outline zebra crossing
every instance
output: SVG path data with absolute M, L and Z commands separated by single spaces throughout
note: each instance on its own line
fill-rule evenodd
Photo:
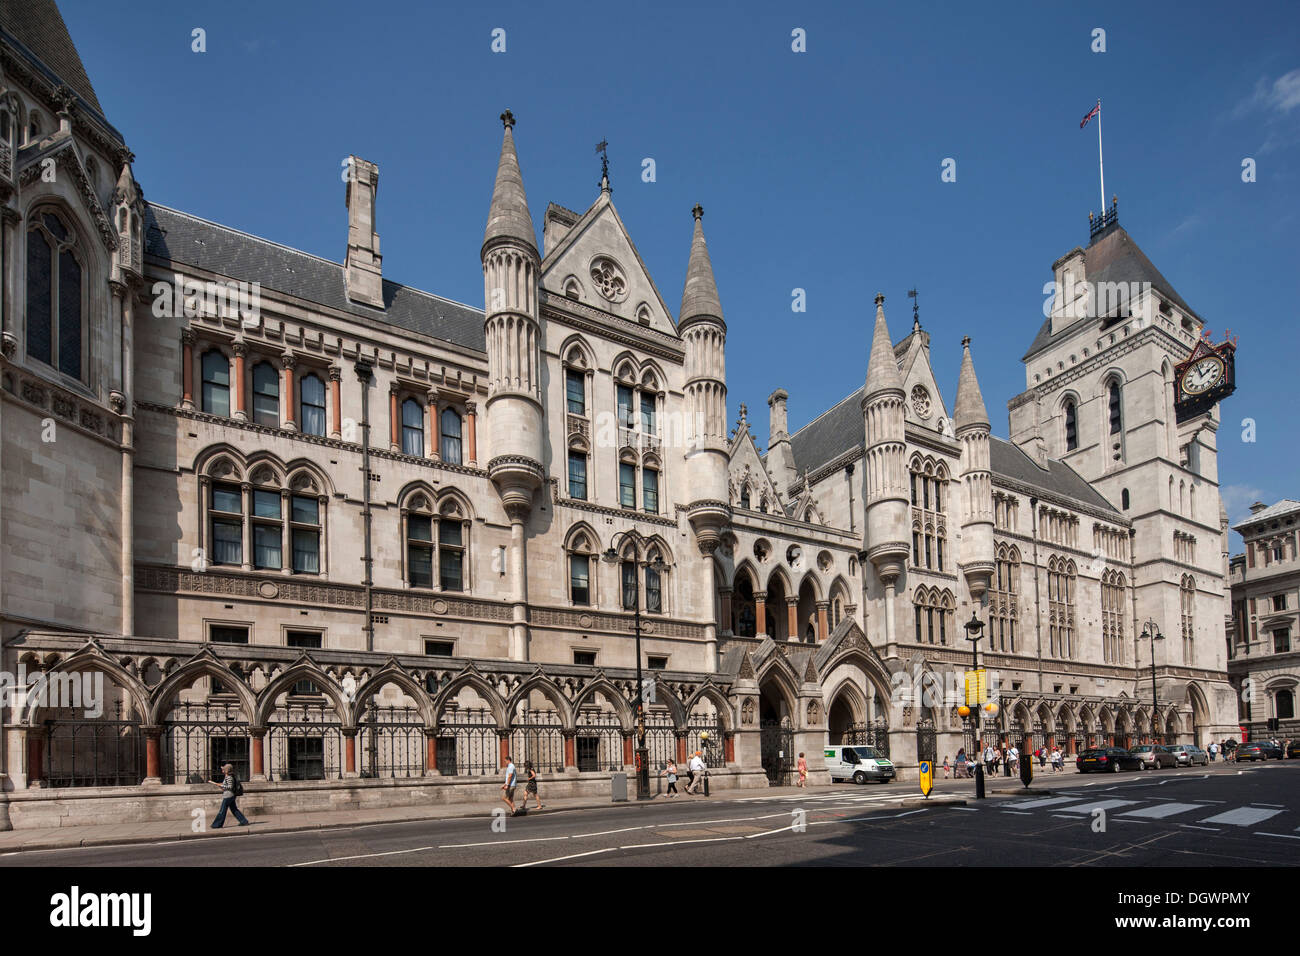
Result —
M 1054 817 L 1069 819 L 1091 815 L 1100 809 L 1116 820 L 1138 822 L 1167 822 L 1196 829 L 1220 831 L 1251 828 L 1267 822 L 1274 828 L 1287 821 L 1274 819 L 1288 812 L 1287 808 L 1274 804 L 1249 804 L 1228 808 L 1220 801 L 1185 802 L 1171 799 L 1134 797 L 1130 799 L 1089 797 L 1081 794 L 1064 794 L 1048 797 L 1014 800 L 996 807 L 997 811 L 1026 815 L 1042 812 Z M 1300 834 L 1300 826 L 1294 830 Z
M 895 790 L 885 791 L 867 790 L 863 792 L 857 788 L 847 788 L 831 792 L 800 794 L 787 794 L 741 798 L 732 801 L 739 803 L 797 802 L 801 804 L 820 805 L 839 803 L 858 805 L 863 804 L 898 802 L 918 795 L 910 789 L 906 791 Z

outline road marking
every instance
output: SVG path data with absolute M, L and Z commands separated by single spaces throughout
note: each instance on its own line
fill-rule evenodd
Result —
M 1070 813 L 1090 814 L 1098 809 L 1108 811 L 1117 807 L 1134 805 L 1137 801 L 1112 799 L 1101 801 L 1087 802 L 1080 806 L 1056 808 L 1061 812 Z
M 332 858 L 289 864 L 290 867 L 298 867 L 309 866 L 322 863 L 338 862 L 357 859 L 410 853 L 438 849 L 434 845 L 408 849 Z
M 1255 831 L 1256 835 L 1275 837 L 1300 840 L 1300 836 L 1285 834 L 1278 834 L 1259 831 Z
M 1222 828 L 1212 827 L 1208 827 L 1186 824 L 1180 824 L 1181 827 L 1186 828 L 1214 832 L 1220 832 Z
M 1235 826 L 1250 826 L 1268 819 L 1279 814 L 1281 810 L 1262 809 L 1251 807 L 1239 807 L 1199 822 L 1206 823 L 1217 823 Z
M 1276 808 L 1285 809 L 1285 805 L 1275 804 L 1270 804 L 1258 802 L 1252 802 L 1250 806 L 1268 807 L 1272 807 Z
M 1081 798 L 1074 796 L 1067 797 L 1054 797 L 1016 802 L 1007 805 L 1008 807 L 1015 808 L 1040 808 L 1076 802 Z
M 1124 811 L 1122 815 L 1128 817 L 1137 817 L 1147 819 L 1161 819 L 1196 809 L 1205 809 L 1202 804 L 1170 803 L 1134 810 Z
M 514 864 L 511 868 L 520 868 L 533 866 L 548 863 L 607 853 L 620 848 L 616 847 L 601 849 L 543 860 Z

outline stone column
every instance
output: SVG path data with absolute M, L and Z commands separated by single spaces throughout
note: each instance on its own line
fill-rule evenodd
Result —
M 237 340 L 231 345 L 235 356 L 234 369 L 234 383 L 235 393 L 233 405 L 233 417 L 241 421 L 246 421 L 248 417 L 246 405 L 246 364 L 247 348 L 246 343 L 241 340 Z
M 425 776 L 434 776 L 438 775 L 437 763 L 437 739 L 436 730 L 425 728 L 426 742 L 426 765 Z
M 288 489 L 281 489 L 281 496 L 282 561 L 281 574 L 292 574 L 292 555 L 291 551 L 292 545 L 291 522 L 291 496 Z
M 341 368 L 337 365 L 331 365 L 328 371 L 330 383 L 331 419 L 330 437 L 334 439 L 341 439 Z
M 183 392 L 181 405 L 183 409 L 192 411 L 195 407 L 193 396 L 193 373 L 195 334 L 191 329 L 187 328 L 181 331 L 182 353 L 182 386 Z
M 787 640 L 791 642 L 796 642 L 800 640 L 798 629 L 797 608 L 798 610 L 798 597 L 786 597 L 787 613 Z
M 466 429 L 467 451 L 466 464 L 471 467 L 477 467 L 476 416 L 476 404 L 472 402 L 466 402 Z
M 43 780 L 45 736 L 47 732 L 44 728 L 30 728 L 27 733 L 28 751 L 28 788 L 38 788 L 42 786 Z
M 17 225 L 22 216 L 14 210 L 6 207 L 2 210 L 3 234 L 0 239 L 3 243 L 3 260 L 0 264 L 0 349 L 5 357 L 12 359 L 17 351 L 17 338 L 13 316 L 16 310 L 15 299 L 17 284 Z
M 576 772 L 576 744 L 575 740 L 576 734 L 567 730 L 564 734 L 564 768 L 566 772 Z
M 767 591 L 756 591 L 754 594 L 755 599 L 756 633 L 756 637 L 760 639 L 767 636 L 766 631 L 766 605 Z
M 251 482 L 240 482 L 243 519 L 241 523 L 241 545 L 242 549 L 241 560 L 241 568 L 245 571 L 252 571 L 252 535 L 251 531 L 252 497 Z
M 735 753 L 734 734 L 729 731 L 724 734 L 724 759 L 727 764 L 731 764 L 735 763 Z
M 676 743 L 676 760 L 679 765 L 679 770 L 684 768 L 688 760 L 687 749 L 687 735 L 685 731 L 675 731 Z
M 733 591 L 729 588 L 719 589 L 719 601 L 721 617 L 721 622 L 720 633 L 725 636 L 733 634 L 732 615 L 732 597 Z
M 825 601 L 820 601 L 816 603 L 817 617 L 817 638 L 819 642 L 823 642 L 827 639 L 828 633 L 828 621 L 827 617 L 829 602 Z
M 510 656 L 512 660 L 527 661 L 529 652 L 528 644 L 526 554 L 525 523 L 531 511 L 530 505 L 507 505 L 506 510 L 511 527 L 511 542 L 509 555 L 510 567 L 510 599 L 513 606 L 510 645 Z
M 401 447 L 399 442 L 400 430 L 400 423 L 398 403 L 398 387 L 395 382 L 390 385 L 389 405 L 390 409 L 390 451 L 398 451 Z
M 438 394 L 435 389 L 429 389 L 426 396 L 427 401 L 426 410 L 426 457 L 435 460 L 440 460 L 440 446 L 439 407 Z
M 262 727 L 250 727 L 251 745 L 251 765 L 250 769 L 251 775 L 250 780 L 264 782 L 267 778 L 264 768 L 264 739 L 268 728 Z
M 356 765 L 356 742 L 357 728 L 343 728 L 342 732 L 345 739 L 345 761 L 344 778 L 353 778 L 358 776 Z
M 161 727 L 152 726 L 143 728 L 146 741 L 146 775 L 143 784 L 148 785 L 161 785 L 160 770 L 161 763 L 160 756 L 160 747 Z
M 623 736 L 623 762 L 625 766 L 631 766 L 634 762 L 635 757 L 633 737 L 631 733 L 625 733 Z
M 281 355 L 282 377 L 282 427 L 291 431 L 296 431 L 295 415 L 296 395 L 293 370 L 296 364 L 296 359 L 292 353 L 286 352 Z
M 510 744 L 509 733 L 498 731 L 499 735 L 499 768 L 504 769 L 507 764 L 507 759 L 510 755 Z

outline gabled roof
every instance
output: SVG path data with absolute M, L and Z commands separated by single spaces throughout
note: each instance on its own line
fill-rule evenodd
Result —
M 1151 262 L 1123 228 L 1117 224 L 1100 231 L 1084 252 L 1084 266 L 1087 283 L 1148 283 L 1181 311 L 1200 321 L 1199 315 L 1186 303 L 1169 282 Z M 1021 361 L 1027 359 L 1050 345 L 1054 339 L 1075 331 L 1076 325 L 1067 326 L 1053 336 L 1051 330 L 1051 319 L 1047 318 Z
M 1113 513 L 1118 517 L 1122 517 L 1110 502 L 1068 465 L 1058 460 L 1048 459 L 1048 468 L 1041 468 L 1015 444 L 996 437 L 990 437 L 990 467 L 995 483 L 998 477 L 1003 477 L 1088 506 Z
M 813 471 L 852 448 L 860 446 L 865 441 L 861 405 L 864 388 L 859 388 L 820 416 L 791 435 L 790 440 L 797 472 Z
M 86 103 L 103 117 L 103 111 L 80 57 L 54 0 L 0 0 L 0 28 L 15 39 L 56 77 L 64 83 Z
M 382 282 L 385 307 L 383 311 L 358 305 L 347 298 L 342 265 L 150 202 L 146 212 L 146 253 L 239 281 L 256 282 L 263 288 L 350 313 L 368 323 L 387 325 L 481 352 L 485 351 L 484 316 L 480 310 L 390 281 Z

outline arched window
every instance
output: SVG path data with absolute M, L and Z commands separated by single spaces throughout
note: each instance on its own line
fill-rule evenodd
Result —
M 583 448 L 575 445 L 568 450 L 568 493 L 570 498 L 581 500 L 587 500 L 588 496 L 587 473 L 587 453 Z
M 1123 426 L 1122 389 L 1118 380 L 1111 379 L 1108 389 L 1108 409 L 1109 435 L 1122 435 Z
M 664 611 L 661 574 L 655 570 L 655 565 L 663 560 L 661 554 L 658 549 L 652 548 L 648 553 L 644 575 L 645 585 L 645 608 L 648 613 L 659 613 Z
M 419 457 L 423 457 L 425 453 L 424 432 L 424 413 L 419 402 L 411 398 L 402 401 L 401 410 L 402 431 L 401 436 L 401 451 L 405 454 Z
M 1078 446 L 1077 421 L 1077 408 L 1074 399 L 1067 399 L 1064 406 L 1065 428 L 1065 446 L 1067 452 L 1076 450 Z
M 87 312 L 87 295 L 82 254 L 78 247 L 76 233 L 61 215 L 50 209 L 32 215 L 27 237 L 27 355 L 79 380 L 83 380 L 83 320 Z
M 320 509 L 320 500 L 316 496 L 293 494 L 290 499 L 291 543 L 292 551 L 292 569 L 295 573 L 316 574 L 320 573 L 321 530 Z
M 995 553 L 995 573 L 990 601 L 990 647 L 1001 652 L 1016 653 L 1015 621 L 1017 610 L 1017 595 L 1020 570 L 1020 558 L 1018 549 L 1000 544 Z
M 213 482 L 209 488 L 210 560 L 214 565 L 240 566 L 242 562 L 243 497 L 239 484 Z
M 747 482 L 742 488 L 740 499 L 740 507 L 747 510 L 751 510 L 751 491 Z
M 301 411 L 300 415 L 301 429 L 303 433 L 322 437 L 326 434 L 325 389 L 324 382 L 314 374 L 308 374 L 300 380 L 300 393 Z
M 642 504 L 645 511 L 652 514 L 659 514 L 659 471 L 653 467 L 642 467 Z
M 585 375 L 580 369 L 566 368 L 565 373 L 567 410 L 569 414 L 586 416 L 585 382 Z
M 1289 689 L 1278 690 L 1275 696 L 1275 717 L 1280 720 L 1288 720 L 1293 719 L 1295 715 L 1294 706 L 1294 692 Z
M 1101 584 L 1101 601 L 1103 633 L 1103 649 L 1104 661 L 1108 663 L 1123 663 L 1123 656 L 1126 578 L 1118 571 L 1108 570 L 1102 573 Z
M 574 537 L 569 546 L 570 601 L 575 605 L 589 606 L 593 603 L 592 599 L 591 574 L 594 547 L 589 537 L 583 532 Z
M 1195 613 L 1196 584 L 1194 578 L 1189 575 L 1184 575 L 1181 581 L 1180 590 L 1181 629 L 1182 635 L 1183 663 L 1189 665 L 1194 663 Z
M 464 591 L 465 583 L 464 577 L 465 565 L 464 558 L 468 523 L 461 507 L 454 501 L 448 501 L 442 506 L 439 524 L 438 543 L 438 559 L 440 587 L 445 591 Z
M 278 427 L 280 423 L 279 392 L 279 375 L 270 361 L 260 361 L 252 367 L 252 416 L 254 423 L 271 427 Z
M 410 587 L 432 588 L 437 574 L 437 586 L 444 591 L 464 591 L 468 586 L 466 579 L 466 552 L 468 544 L 469 524 L 466 511 L 455 498 L 445 500 L 435 515 L 431 499 L 424 494 L 416 494 L 407 505 L 406 524 L 407 576 Z
M 1130 507 L 1130 493 L 1128 488 L 1122 489 L 1121 500 L 1122 510 L 1128 511 Z
M 283 523 L 281 493 L 273 474 L 267 468 L 255 473 L 252 491 L 252 525 L 253 567 L 257 570 L 280 570 L 284 567 L 282 557 Z
M 622 561 L 620 565 L 621 599 L 621 607 L 625 610 L 633 610 L 637 607 L 638 593 L 637 595 L 636 562 L 634 557 L 629 556 Z
M 229 362 L 226 356 L 218 350 L 212 349 L 203 354 L 201 361 L 201 411 L 228 418 L 230 412 L 230 373 Z
M 443 409 L 440 416 L 440 456 L 442 461 L 452 464 L 462 464 L 462 421 L 459 412 L 449 407 Z
M 33 111 L 30 117 L 27 144 L 30 145 L 38 141 L 42 131 L 42 124 L 40 114 L 35 111 Z
M 406 539 L 408 584 L 412 587 L 432 588 L 434 559 L 433 518 L 431 511 L 431 504 L 425 496 L 419 495 L 411 500 L 406 522 L 407 528 Z

